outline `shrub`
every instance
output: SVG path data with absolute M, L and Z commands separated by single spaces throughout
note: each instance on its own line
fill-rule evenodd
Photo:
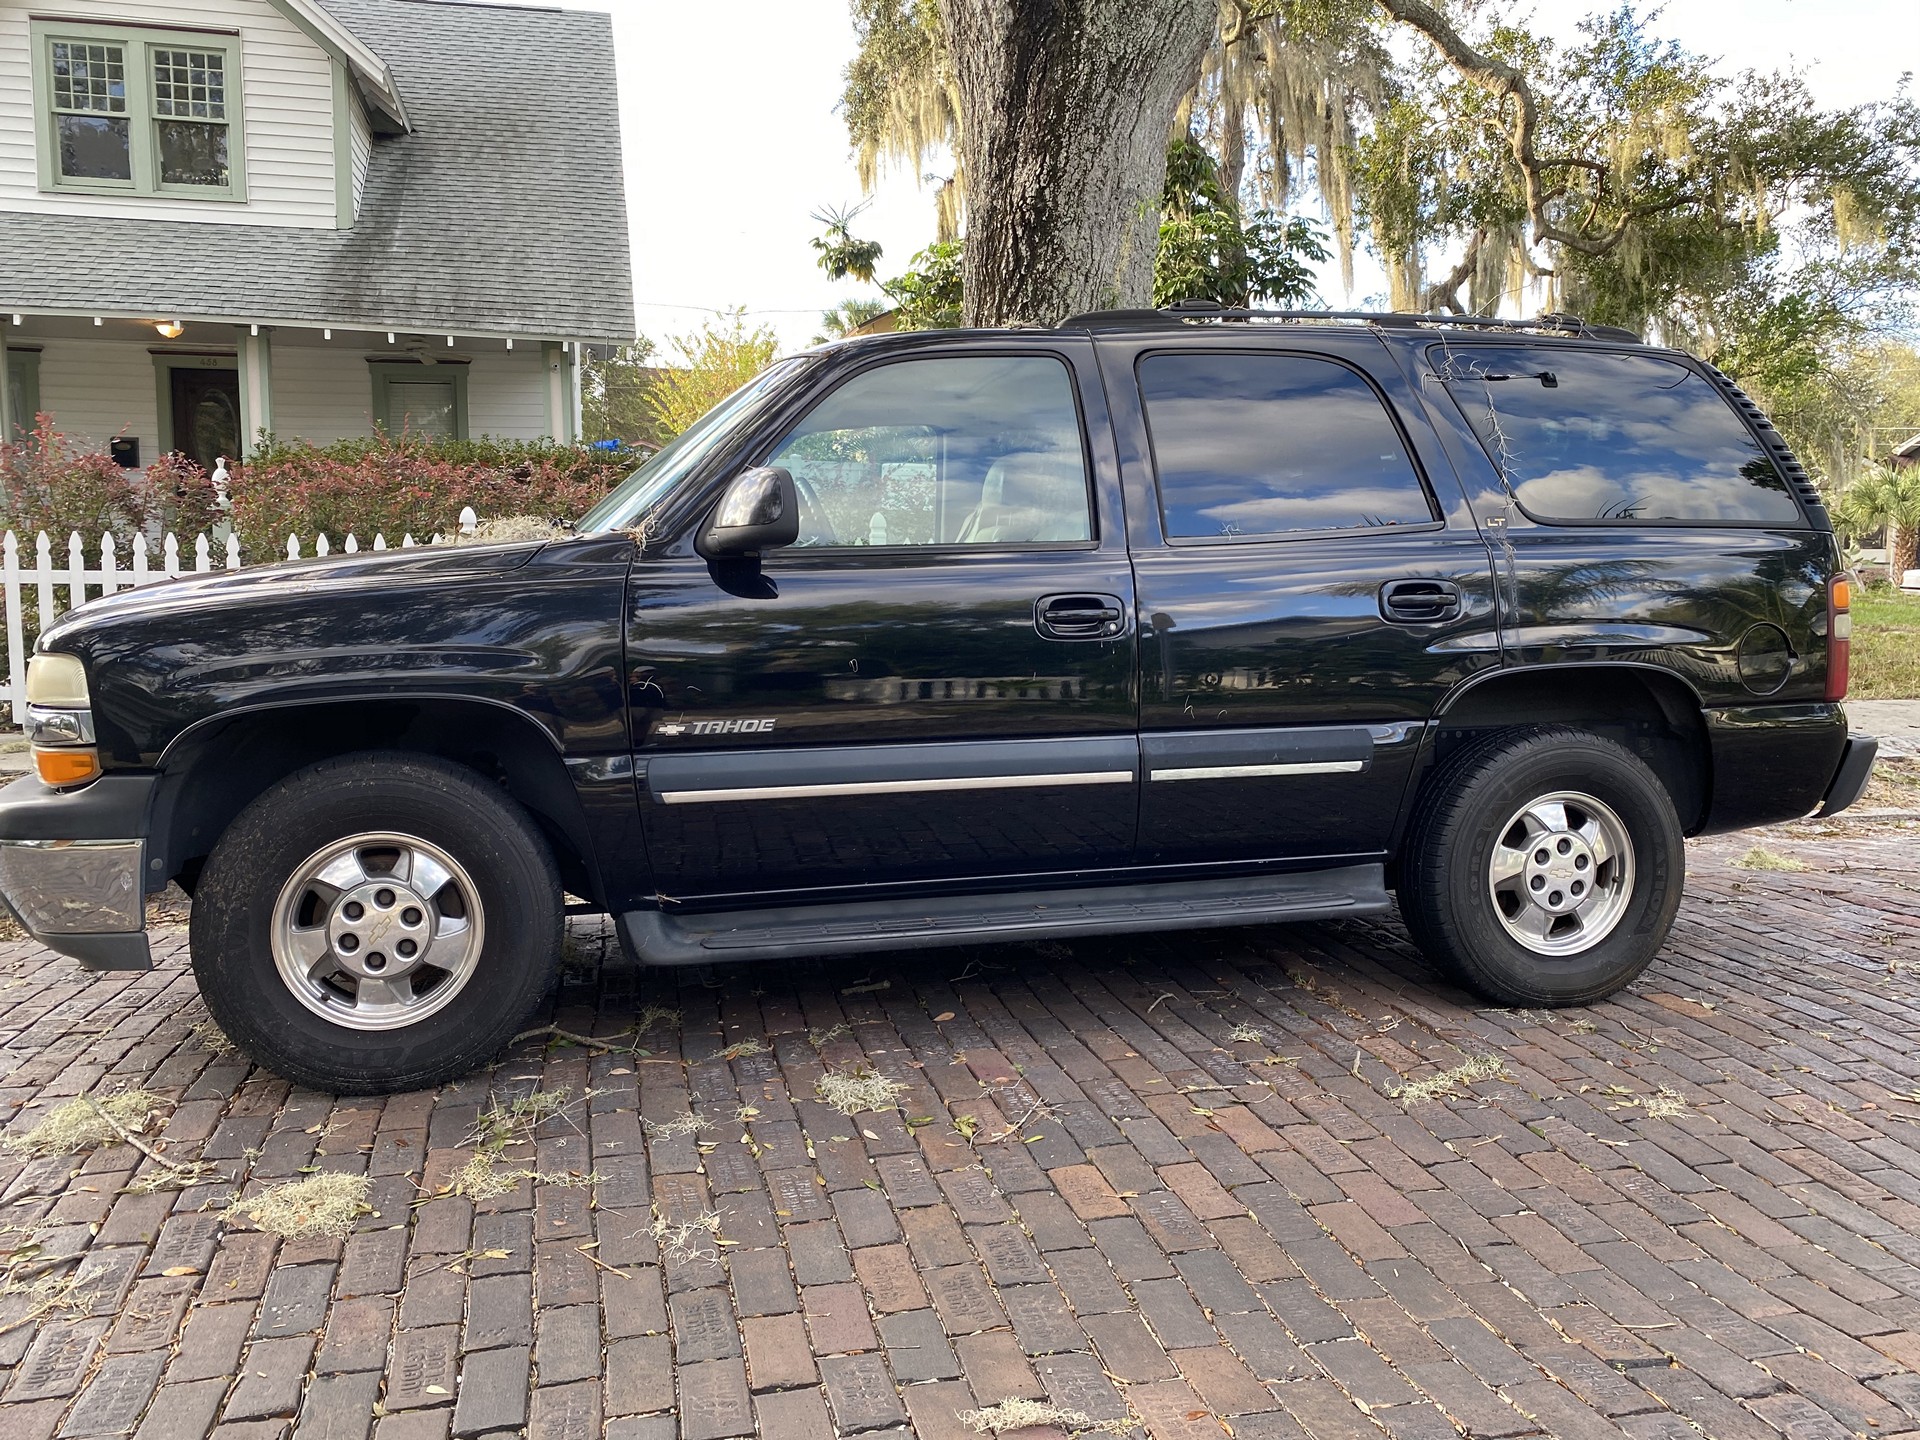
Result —
M 38 532 L 45 530 L 62 554 L 68 533 L 78 531 L 92 548 L 106 531 L 125 539 L 145 527 L 155 514 L 152 487 L 134 471 L 123 469 L 106 453 L 79 444 L 55 428 L 50 414 L 40 413 L 33 428 L 14 443 L 0 444 L 0 527 L 15 530 L 29 564 Z
M 223 516 L 211 476 L 194 461 L 177 451 L 159 457 L 147 467 L 146 482 L 154 505 L 159 513 L 162 529 L 175 534 L 185 543 L 201 533 L 210 533 Z
M 323 532 L 337 543 L 351 532 L 368 543 L 377 532 L 396 545 L 409 532 L 422 542 L 435 533 L 454 534 L 462 507 L 471 506 L 480 517 L 527 516 L 572 520 L 584 513 L 639 462 L 630 453 L 534 442 L 495 440 L 455 441 L 381 435 L 324 446 L 274 441 L 243 466 L 232 467 L 233 526 L 254 560 L 269 558 L 295 533 L 307 543 Z

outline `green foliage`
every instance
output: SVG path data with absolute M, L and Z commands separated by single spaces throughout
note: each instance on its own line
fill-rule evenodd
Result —
M 679 364 L 663 370 L 648 392 L 645 404 L 663 441 L 679 434 L 719 402 L 764 369 L 774 359 L 778 339 L 768 326 L 749 327 L 743 311 L 734 311 L 670 342 Z
M 821 315 L 821 331 L 814 336 L 812 343 L 818 345 L 846 338 L 867 323 L 888 311 L 891 307 L 884 301 L 860 298 L 849 298 Z
M 604 357 L 591 350 L 582 375 L 582 414 L 584 437 L 590 441 L 613 439 L 628 445 L 658 446 L 663 440 L 656 432 L 654 419 L 646 400 L 659 371 L 649 363 L 656 352 L 652 342 L 643 337 L 631 345 L 620 347 Z
M 1884 528 L 1888 533 L 1888 566 L 1896 583 L 1904 571 L 1916 567 L 1916 540 L 1920 540 L 1920 466 L 1872 465 L 1856 476 L 1840 497 L 1833 515 L 1840 529 L 1857 543 Z
M 574 519 L 594 504 L 639 462 L 633 454 L 554 444 L 550 441 L 442 440 L 379 435 L 321 446 L 273 440 L 243 466 L 232 467 L 232 519 L 250 564 L 277 557 L 291 533 L 308 545 L 323 532 L 337 545 L 351 532 L 365 545 L 378 533 L 396 546 L 407 533 L 422 541 L 436 533 L 454 534 L 462 507 L 471 506 L 483 520 L 514 515 Z
M 1263 302 L 1284 306 L 1303 306 L 1316 298 L 1314 267 L 1331 256 L 1316 227 L 1305 218 L 1285 218 L 1263 209 L 1244 215 L 1238 199 L 1226 190 L 1219 163 L 1190 135 L 1175 142 L 1169 150 L 1158 253 L 1155 264 L 1153 301 L 1158 307 L 1185 299 L 1208 299 L 1230 307 L 1245 307 Z
M 914 255 L 911 269 L 881 286 L 898 310 L 898 330 L 953 328 L 961 326 L 964 253 L 961 241 L 939 241 Z
M 825 226 L 824 233 L 810 242 L 817 253 L 819 266 L 834 280 L 852 278 L 864 283 L 872 283 L 883 250 L 880 242 L 856 238 L 850 231 L 850 224 L 865 205 L 842 210 L 830 209 L 815 213 L 811 217 Z

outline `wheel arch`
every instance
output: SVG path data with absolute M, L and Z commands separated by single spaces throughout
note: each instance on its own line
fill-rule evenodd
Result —
M 384 750 L 435 756 L 458 764 L 501 786 L 532 815 L 550 845 L 566 890 L 599 901 L 604 891 L 585 812 L 554 738 L 534 718 L 507 704 L 482 698 L 395 696 L 264 705 L 207 717 L 176 736 L 161 756 L 149 818 L 150 884 L 173 878 L 190 891 L 208 854 L 243 808 L 272 784 L 315 762 L 361 751 Z
M 1481 674 L 1449 695 L 1434 715 L 1429 761 L 1434 764 L 1487 731 L 1523 724 L 1569 724 L 1618 741 L 1648 764 L 1672 799 L 1684 832 L 1694 835 L 1706 822 L 1712 799 L 1712 754 L 1700 694 L 1682 677 L 1662 667 L 1630 662 L 1586 662 L 1493 670 Z

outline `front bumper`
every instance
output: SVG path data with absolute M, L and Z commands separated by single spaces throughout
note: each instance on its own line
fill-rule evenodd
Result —
M 108 775 L 79 790 L 63 793 L 30 776 L 0 789 L 0 894 L 31 935 L 43 944 L 96 970 L 143 970 L 151 967 L 151 953 L 144 929 L 145 845 L 141 838 L 153 776 Z
M 1868 783 L 1878 747 L 1877 738 L 1858 732 L 1849 733 L 1846 746 L 1817 816 L 1828 816 L 1842 811 L 1858 801 Z

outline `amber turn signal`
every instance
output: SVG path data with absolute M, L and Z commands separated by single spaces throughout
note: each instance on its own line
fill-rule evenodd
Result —
M 101 771 L 96 751 L 89 749 L 63 749 L 41 748 L 33 751 L 37 774 L 44 783 L 55 786 L 75 785 L 95 778 Z

